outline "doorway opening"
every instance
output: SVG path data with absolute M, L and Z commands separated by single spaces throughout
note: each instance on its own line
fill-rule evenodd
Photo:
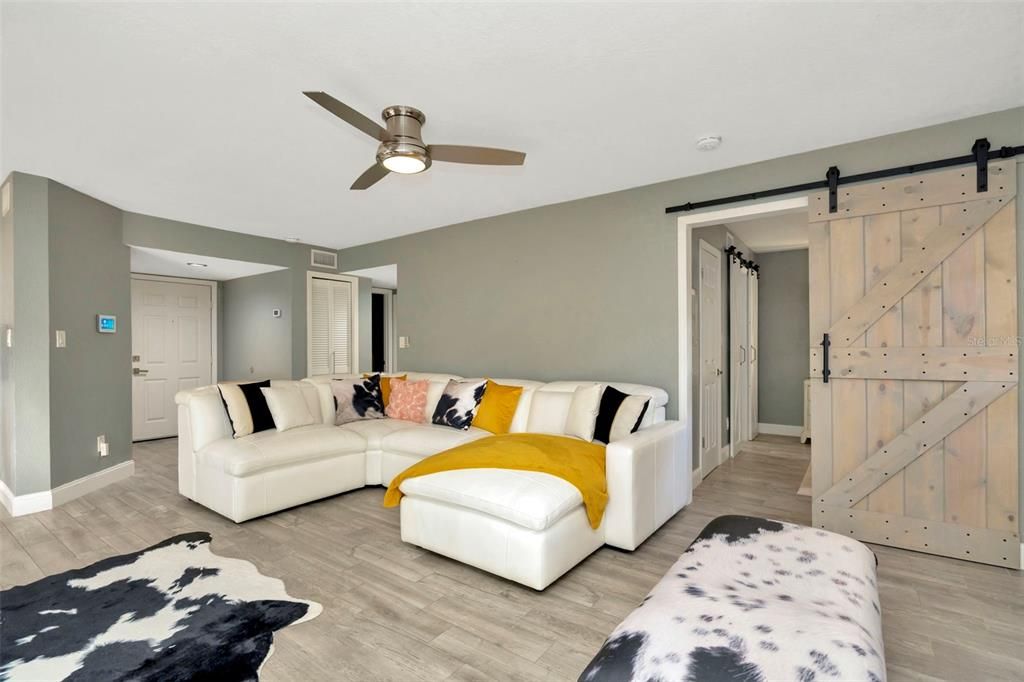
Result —
M 388 265 L 349 271 L 345 274 L 360 278 L 360 284 L 370 283 L 369 310 L 363 314 L 361 321 L 368 326 L 369 332 L 362 337 L 370 346 L 369 370 L 375 372 L 393 373 L 398 371 L 398 342 L 396 318 L 396 304 L 398 289 L 398 271 L 397 264 Z
M 758 338 L 761 334 L 758 308 L 760 283 L 753 268 L 758 251 L 737 234 L 748 224 L 761 219 L 776 218 L 802 222 L 806 235 L 808 197 L 804 196 L 687 215 L 678 220 L 679 288 L 679 356 L 680 414 L 690 422 L 691 436 L 685 443 L 692 454 L 695 486 L 716 467 L 736 454 L 737 447 L 759 433 L 761 402 L 757 397 L 762 380 L 759 369 L 762 355 Z M 705 297 L 709 306 L 717 300 L 718 314 L 700 310 Z M 714 252 L 719 253 L 717 281 L 708 268 L 714 269 Z M 806 335 L 802 360 L 806 371 Z

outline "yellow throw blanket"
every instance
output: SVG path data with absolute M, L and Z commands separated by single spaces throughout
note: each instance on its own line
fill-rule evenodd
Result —
M 563 436 L 517 433 L 489 436 L 442 452 L 422 460 L 403 471 L 392 480 L 385 494 L 384 507 L 398 506 L 402 496 L 400 486 L 406 479 L 445 471 L 481 468 L 494 468 L 542 472 L 557 476 L 574 485 L 581 493 L 590 525 L 595 529 L 600 525 L 608 499 L 605 466 L 605 446 Z

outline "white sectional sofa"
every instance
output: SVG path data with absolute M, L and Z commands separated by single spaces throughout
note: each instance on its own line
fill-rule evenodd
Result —
M 665 420 L 666 392 L 656 387 L 603 381 L 628 394 L 650 396 L 651 404 L 638 431 L 606 446 L 606 466 L 609 500 L 601 525 L 595 530 L 589 526 L 579 491 L 568 482 L 548 474 L 498 469 L 448 471 L 409 479 L 402 484 L 401 533 L 405 541 L 540 590 L 605 543 L 631 551 L 691 500 L 691 464 L 684 448 L 684 428 L 680 422 Z M 411 380 L 430 380 L 425 424 L 385 418 L 335 426 L 330 377 L 275 381 L 271 385 L 290 384 L 300 387 L 318 423 L 281 432 L 270 430 L 235 439 L 216 385 L 178 392 L 180 494 L 238 522 L 368 485 L 384 485 L 410 465 L 444 450 L 491 434 L 475 427 L 465 431 L 428 423 L 437 402 L 452 375 L 406 372 Z M 500 384 L 524 386 L 510 431 L 563 434 L 573 392 L 578 386 L 595 382 L 565 381 L 550 383 L 509 379 L 493 379 Z

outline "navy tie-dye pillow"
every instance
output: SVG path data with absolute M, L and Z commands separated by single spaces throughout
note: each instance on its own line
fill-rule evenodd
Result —
M 435 409 L 432 419 L 432 423 L 462 430 L 469 429 L 482 399 L 487 385 L 486 379 L 460 381 L 450 379 Z

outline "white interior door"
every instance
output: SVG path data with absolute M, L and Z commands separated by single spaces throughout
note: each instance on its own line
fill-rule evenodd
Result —
M 132 310 L 133 400 L 133 441 L 175 436 L 177 432 L 177 412 L 174 399 L 175 392 L 213 383 L 212 370 L 212 287 L 207 284 L 192 284 L 148 279 L 132 278 L 131 285 Z
M 749 373 L 748 362 L 749 358 L 748 339 L 749 328 L 748 305 L 749 288 L 747 270 L 734 261 L 730 261 L 730 268 L 730 396 L 730 455 L 735 457 L 736 447 L 748 439 L 750 414 L 749 409 Z
M 308 366 L 310 376 L 333 374 L 351 374 L 357 371 L 355 335 L 355 287 L 350 279 L 311 277 L 309 289 L 308 308 L 309 331 Z
M 706 475 L 720 464 L 722 425 L 722 365 L 722 339 L 723 327 L 721 279 L 721 252 L 701 239 L 699 257 L 699 319 L 700 341 L 699 452 L 702 475 Z
M 758 337 L 758 294 L 759 280 L 755 272 L 748 275 L 749 282 L 748 293 L 748 350 L 749 354 L 748 365 L 748 410 L 749 414 L 747 440 L 755 438 L 758 434 L 758 384 L 759 360 Z

